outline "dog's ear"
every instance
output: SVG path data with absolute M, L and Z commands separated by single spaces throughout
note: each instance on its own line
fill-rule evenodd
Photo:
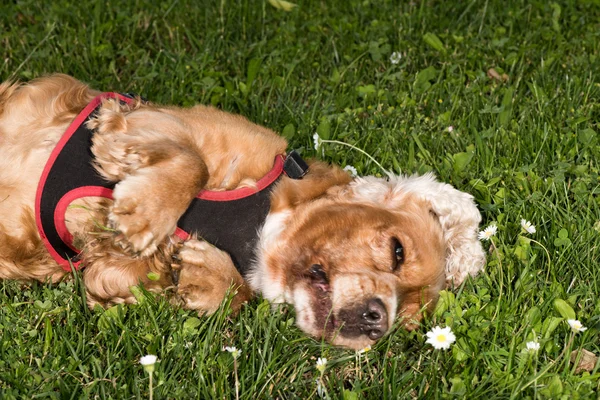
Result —
M 429 203 L 431 213 L 437 217 L 442 227 L 447 250 L 446 259 L 446 280 L 448 284 L 460 285 L 468 275 L 476 275 L 483 267 L 485 263 L 485 255 L 478 237 L 478 227 L 481 220 L 481 216 L 474 202 L 473 196 L 458 190 L 448 184 L 437 182 L 433 174 L 427 174 L 420 176 L 392 176 L 389 181 L 372 177 L 360 178 L 352 185 L 353 193 L 359 198 L 380 204 L 388 204 L 393 208 L 402 208 L 402 204 L 408 194 L 416 196 L 425 200 Z
M 393 191 L 397 194 L 404 192 L 410 192 L 428 201 L 431 207 L 432 213 L 436 215 L 442 227 L 447 248 L 446 261 L 446 280 L 448 284 L 460 285 L 466 278 L 468 274 L 475 276 L 483 267 L 485 263 L 485 255 L 478 237 L 478 229 L 481 218 L 480 213 L 476 206 L 472 195 L 462 192 L 445 183 L 437 182 L 432 173 L 421 176 L 397 177 L 392 179 Z

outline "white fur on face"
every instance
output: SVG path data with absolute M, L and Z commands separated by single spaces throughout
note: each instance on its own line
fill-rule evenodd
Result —
M 267 217 L 260 236 L 260 247 L 263 249 L 267 249 L 272 245 L 278 240 L 281 233 L 286 225 L 287 219 L 292 215 L 290 210 L 280 212 L 271 214 L 270 213 Z
M 290 210 L 277 213 L 269 214 L 260 233 L 259 244 L 257 254 L 257 259 L 248 275 L 248 281 L 252 289 L 259 292 L 268 300 L 273 303 L 279 303 L 286 302 L 291 303 L 292 297 L 291 293 L 286 293 L 284 285 L 282 283 L 282 271 L 276 271 L 268 267 L 265 259 L 266 253 L 278 245 L 279 238 L 285 227 L 287 221 L 291 214 Z
M 298 284 L 297 287 L 293 290 L 292 303 L 296 312 L 297 318 L 296 324 L 305 332 L 314 336 L 319 336 L 319 331 L 315 328 L 316 320 L 312 308 L 310 291 Z

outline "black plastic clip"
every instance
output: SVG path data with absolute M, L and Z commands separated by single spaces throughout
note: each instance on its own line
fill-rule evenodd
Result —
M 132 99 L 140 98 L 143 103 L 147 103 L 149 101 L 145 97 L 132 92 L 129 92 L 125 93 L 119 93 L 123 96 Z
M 307 172 L 309 168 L 307 164 L 302 158 L 295 150 L 290 151 L 284 161 L 283 169 L 287 176 L 293 179 L 301 179 Z

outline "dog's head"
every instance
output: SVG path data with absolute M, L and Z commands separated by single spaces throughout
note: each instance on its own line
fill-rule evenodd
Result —
M 312 164 L 313 175 L 304 178 L 310 182 L 283 181 L 275 191 L 272 211 L 263 228 L 257 266 L 250 278 L 251 286 L 272 302 L 285 302 L 293 305 L 297 314 L 297 323 L 302 330 L 315 337 L 323 337 L 334 344 L 359 349 L 373 343 L 388 332 L 397 318 L 409 329 L 417 326 L 421 309 L 435 306 L 439 291 L 448 283 L 460 284 L 468 274 L 475 274 L 483 265 L 485 257 L 477 236 L 477 228 L 481 218 L 471 196 L 444 184 L 436 182 L 432 175 L 406 177 L 400 176 L 388 180 L 370 177 L 350 180 L 336 171 Z

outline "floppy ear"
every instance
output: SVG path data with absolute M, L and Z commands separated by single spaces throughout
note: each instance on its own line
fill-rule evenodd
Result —
M 432 173 L 421 176 L 397 177 L 391 180 L 394 192 L 410 192 L 430 202 L 432 212 L 436 214 L 443 229 L 447 249 L 446 260 L 446 280 L 448 284 L 460 285 L 469 274 L 474 276 L 482 269 L 485 263 L 485 255 L 477 234 L 481 216 L 474 202 L 472 195 L 460 191 L 448 184 L 437 182 Z
M 478 227 L 481 220 L 481 216 L 474 202 L 472 195 L 460 191 L 448 184 L 437 182 L 433 174 L 429 173 L 421 176 L 392 176 L 389 181 L 370 177 L 360 178 L 355 181 L 353 191 L 359 198 L 400 207 L 406 194 L 410 193 L 429 202 L 432 212 L 437 216 L 442 227 L 447 250 L 446 259 L 446 280 L 448 284 L 460 285 L 470 273 L 473 277 L 482 269 L 485 263 L 485 255 L 478 237 Z

